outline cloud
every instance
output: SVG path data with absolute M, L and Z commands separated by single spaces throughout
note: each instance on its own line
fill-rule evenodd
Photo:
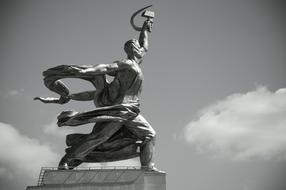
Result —
M 20 90 L 15 89 L 14 90 L 10 90 L 3 94 L 1 94 L 5 97 L 4 98 L 14 97 L 19 95 L 23 93 L 24 91 L 24 89 L 18 89 Z
M 215 153 L 216 156 L 230 158 L 234 160 L 244 160 L 256 158 L 268 160 L 273 159 L 286 159 L 286 88 L 280 89 L 275 92 L 271 92 L 265 87 L 259 87 L 255 90 L 244 94 L 234 94 L 229 96 L 223 100 L 216 103 L 202 110 L 198 118 L 191 121 L 184 129 L 184 136 L 186 141 L 191 144 L 196 145 L 199 151 L 206 152 L 206 151 Z
M 57 125 L 57 120 L 55 119 L 53 119 L 51 123 L 44 125 L 43 129 L 44 133 L 48 135 L 52 135 L 57 137 L 61 137 L 61 138 L 66 136 L 67 135 L 75 132 L 75 130 L 71 128 L 63 127 L 59 128 Z
M 38 140 L 30 138 L 19 133 L 19 131 L 11 125 L 3 123 L 0 123 L 0 180 L 4 181 L 12 186 L 15 186 L 14 182 L 19 184 L 17 185 L 23 185 L 20 189 L 24 189 L 26 185 L 31 185 L 35 184 L 39 174 L 41 167 L 54 165 L 59 159 L 59 155 L 52 151 L 50 147 L 46 145 L 38 143 Z

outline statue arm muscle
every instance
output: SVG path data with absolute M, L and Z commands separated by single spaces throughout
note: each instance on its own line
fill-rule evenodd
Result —
M 146 30 L 147 29 L 143 29 L 140 33 L 139 38 L 139 43 L 142 49 L 143 47 L 146 53 L 148 50 L 148 34 Z
M 139 43 L 142 49 L 143 47 L 146 53 L 148 50 L 148 32 L 151 32 L 152 30 L 153 21 L 151 20 L 146 20 L 143 24 L 142 29 L 139 36 Z
M 110 64 L 101 64 L 88 68 L 81 70 L 80 73 L 81 74 L 84 76 L 93 75 L 100 75 L 112 73 L 117 72 L 123 69 L 124 69 L 123 65 L 117 61 Z
M 70 96 L 68 97 L 73 100 L 80 101 L 90 101 L 94 99 L 94 95 L 96 91 L 86 91 L 82 92 L 68 95 Z

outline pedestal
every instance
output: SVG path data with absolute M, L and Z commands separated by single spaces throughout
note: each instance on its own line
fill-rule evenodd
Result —
M 122 169 L 86 169 L 64 170 L 58 170 L 50 168 L 43 168 L 40 174 L 39 181 L 37 186 L 28 186 L 26 190 L 166 190 L 166 174 L 162 172 L 149 172 L 138 169 L 132 169 L 128 168 Z

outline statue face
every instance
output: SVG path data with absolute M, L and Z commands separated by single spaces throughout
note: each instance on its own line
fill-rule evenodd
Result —
M 142 53 L 141 48 L 138 41 L 134 42 L 136 43 L 132 43 L 132 51 L 134 56 L 140 59 L 142 58 Z
M 148 29 L 147 27 L 148 32 L 152 32 L 153 24 L 153 19 L 149 19 L 148 22 Z
M 133 39 L 129 41 L 127 45 L 126 52 L 128 55 L 128 56 L 132 57 L 134 56 L 138 58 L 142 58 L 141 53 L 140 47 L 141 48 L 139 43 L 138 40 L 134 39 Z
M 133 50 L 137 50 L 137 52 L 140 48 L 140 46 L 138 40 L 134 40 L 133 42 L 132 40 L 131 46 Z

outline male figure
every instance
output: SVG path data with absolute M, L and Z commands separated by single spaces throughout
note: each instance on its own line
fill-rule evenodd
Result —
M 133 146 L 138 139 L 142 142 L 140 145 L 140 159 L 142 169 L 149 170 L 155 170 L 154 165 L 153 158 L 155 138 L 155 131 L 139 112 L 139 95 L 142 87 L 143 75 L 139 66 L 142 62 L 143 57 L 148 49 L 148 34 L 152 29 L 153 20 L 150 18 L 144 22 L 140 33 L 139 40 L 133 39 L 126 42 L 124 48 L 127 55 L 126 59 L 108 64 L 101 64 L 94 66 L 63 65 L 49 69 L 43 73 L 45 85 L 51 90 L 61 95 L 60 98 L 46 98 L 36 97 L 35 99 L 39 100 L 45 103 L 57 103 L 61 104 L 66 103 L 71 99 L 81 101 L 93 100 L 97 108 L 92 111 L 80 113 L 71 111 L 62 112 L 58 117 L 58 124 L 60 127 L 65 125 L 70 126 L 76 126 L 88 123 L 96 123 L 93 131 L 89 134 L 84 136 L 74 134 L 67 136 L 67 145 L 71 146 L 66 150 L 66 154 L 59 163 L 59 168 L 71 169 L 88 160 L 95 161 L 112 161 L 134 157 L 136 155 L 129 141 L 123 146 L 124 143 L 116 138 L 120 131 L 124 131 L 120 134 L 130 134 L 133 139 Z M 96 90 L 74 94 L 70 94 L 68 89 L 63 82 L 59 80 L 63 78 L 79 78 L 89 81 L 95 86 Z M 106 75 L 114 76 L 114 80 L 110 83 L 107 82 Z M 98 152 L 104 151 L 108 153 L 100 159 Z

